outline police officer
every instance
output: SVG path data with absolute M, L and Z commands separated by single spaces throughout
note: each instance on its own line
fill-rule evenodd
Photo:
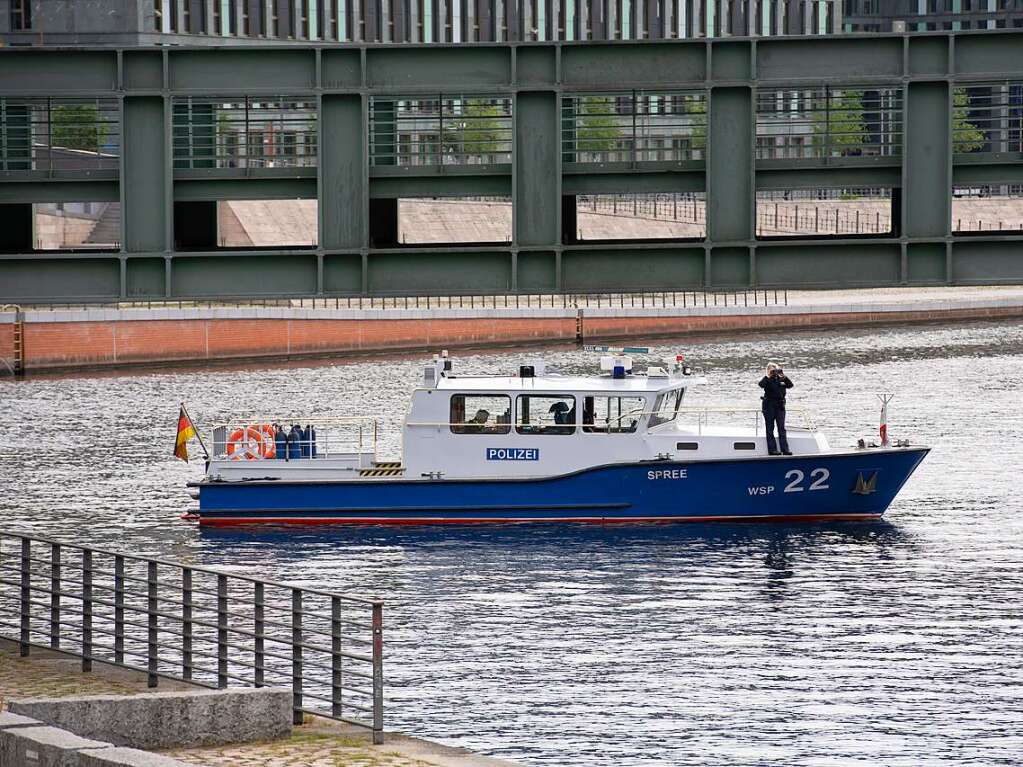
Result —
M 762 410 L 765 422 L 768 450 L 770 455 L 792 455 L 788 445 L 785 424 L 785 406 L 786 390 L 793 387 L 793 383 L 785 374 L 780 366 L 772 362 L 767 365 L 766 374 L 758 384 L 764 391 L 762 398 Z M 776 424 L 778 433 L 776 442 L 774 431 Z M 780 454 L 778 449 L 780 444 Z

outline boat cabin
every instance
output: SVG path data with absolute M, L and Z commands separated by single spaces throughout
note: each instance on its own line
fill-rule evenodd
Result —
M 377 454 L 378 423 L 372 418 L 336 419 L 282 423 L 271 417 L 215 426 L 207 476 L 216 480 L 283 479 L 309 481 L 344 479 L 475 479 L 554 476 L 608 464 L 671 460 L 693 461 L 747 458 L 768 453 L 759 407 L 721 408 L 690 405 L 691 391 L 707 382 L 679 363 L 634 373 L 631 358 L 622 355 L 601 357 L 601 372 L 590 375 L 563 375 L 546 369 L 541 362 L 521 366 L 517 375 L 458 375 L 445 353 L 428 364 L 402 424 L 402 460 L 384 462 Z M 821 453 L 829 449 L 825 436 L 815 431 L 801 410 L 790 408 L 789 445 L 795 455 Z M 803 425 L 792 416 L 804 415 Z
M 768 452 L 758 409 L 686 408 L 689 390 L 707 382 L 681 366 L 648 368 L 645 372 L 633 373 L 631 358 L 619 356 L 601 359 L 602 374 L 578 376 L 546 371 L 541 363 L 521 367 L 518 376 L 466 376 L 455 374 L 447 358 L 438 358 L 425 370 L 424 385 L 415 391 L 404 425 L 403 464 L 407 477 L 456 478 L 551 476 L 607 464 L 665 459 L 700 459 L 740 458 Z M 789 444 L 795 453 L 816 453 L 828 448 L 823 436 L 794 424 L 789 427 Z M 726 414 L 740 415 L 747 425 L 710 425 L 712 414 L 723 420 Z

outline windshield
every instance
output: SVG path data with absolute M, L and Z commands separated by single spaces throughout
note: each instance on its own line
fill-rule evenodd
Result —
M 684 393 L 684 389 L 678 389 L 661 393 L 657 398 L 651 416 L 649 423 L 649 427 L 654 427 L 675 420 Z

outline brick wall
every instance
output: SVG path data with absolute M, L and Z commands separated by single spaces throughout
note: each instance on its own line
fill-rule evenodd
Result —
M 576 330 L 576 318 L 507 318 L 482 317 L 449 319 L 228 319 L 120 320 L 77 322 L 26 322 L 26 369 L 34 370 L 185 361 L 221 360 L 405 349 L 431 349 L 574 341 Z M 586 338 L 645 338 L 693 333 L 791 327 L 814 327 L 1023 316 L 1023 306 L 888 312 L 857 312 L 692 316 L 586 316 L 584 325 Z M 12 349 L 12 325 L 0 323 L 0 350 Z

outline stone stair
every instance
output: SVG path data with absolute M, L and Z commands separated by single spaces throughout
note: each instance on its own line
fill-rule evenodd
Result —
M 121 208 L 120 203 L 109 203 L 101 214 L 86 241 L 89 244 L 111 244 L 120 245 L 121 237 Z

